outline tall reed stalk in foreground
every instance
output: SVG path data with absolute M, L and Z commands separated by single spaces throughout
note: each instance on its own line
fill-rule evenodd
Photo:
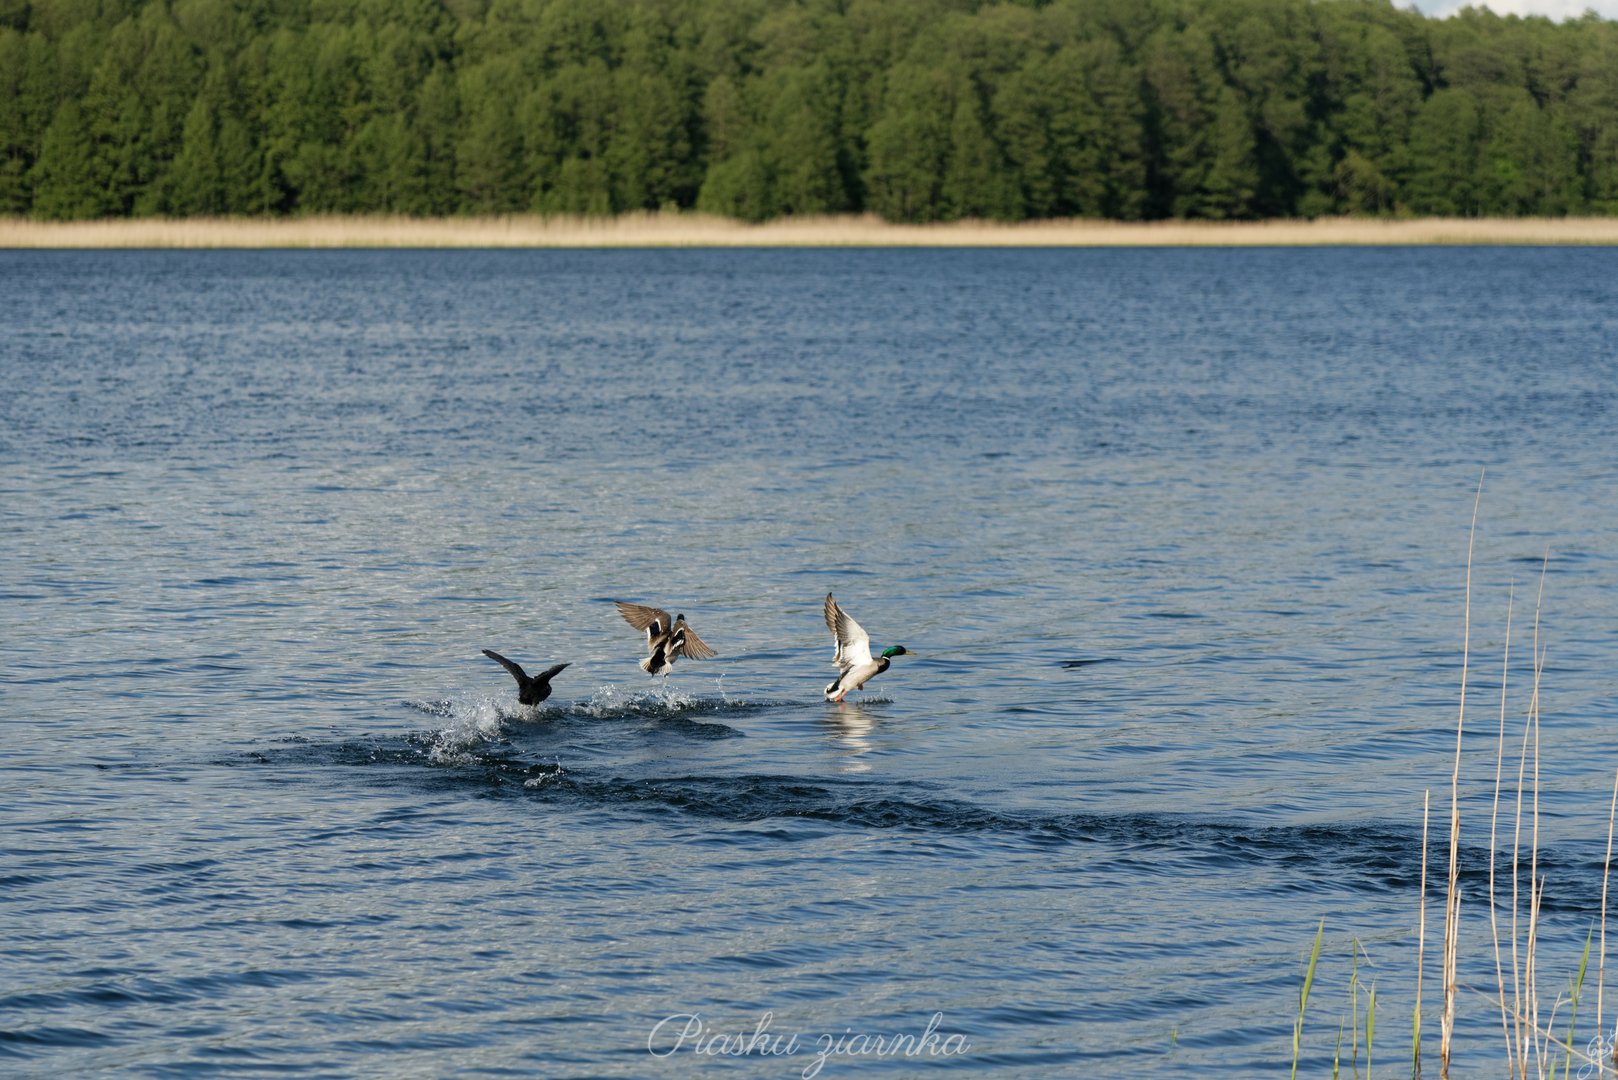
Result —
M 1416 1000 L 1413 1017 L 1412 1048 L 1412 1080 L 1420 1077 L 1421 1029 L 1421 1015 L 1423 1003 L 1422 985 L 1424 968 L 1426 888 L 1428 858 L 1428 836 L 1430 797 L 1430 789 L 1425 789 L 1424 794 L 1419 908 L 1418 933 L 1418 957 L 1416 975 Z
M 1508 1075 L 1527 1080 L 1531 1061 L 1534 1075 L 1542 1080 L 1556 1075 L 1558 1064 L 1567 1080 L 1577 1059 L 1583 1076 L 1606 1076 L 1608 1063 L 1605 1051 L 1585 1054 L 1576 1047 L 1578 1008 L 1588 967 L 1593 926 L 1566 995 L 1557 994 L 1542 1022 L 1537 949 L 1546 879 L 1539 871 L 1541 688 L 1547 653 L 1540 632 L 1545 579 L 1549 560 L 1548 552 L 1542 562 L 1531 640 L 1532 685 L 1522 732 L 1513 802 L 1509 928 L 1510 976 L 1507 982 L 1496 871 L 1503 856 L 1499 831 L 1500 796 L 1505 786 L 1507 695 L 1513 601 L 1508 601 L 1506 645 L 1503 658 L 1495 778 L 1491 808 L 1488 889 L 1489 918 L 1496 973 L 1495 1000 L 1500 1013 Z M 1608 845 L 1604 863 L 1596 982 L 1598 1047 L 1602 1038 L 1606 903 L 1615 818 L 1618 814 L 1618 778 L 1615 774 L 1613 797 L 1609 807 Z M 1440 1070 L 1448 1078 L 1454 1015 L 1449 1012 L 1457 984 L 1452 936 L 1446 934 L 1446 1027 Z M 1459 913 L 1457 845 L 1452 838 L 1450 880 L 1456 893 L 1450 897 L 1450 910 Z M 1556 1013 L 1566 1000 L 1570 1014 L 1565 1037 L 1555 1036 Z M 1459 732 L 1464 724 L 1464 670 L 1462 715 L 1458 722 L 1457 756 L 1454 776 L 1458 776 L 1460 753 Z M 1452 828 L 1459 824 L 1452 800 Z M 1467 583 L 1470 592 L 1470 552 Z M 1522 880 L 1526 857 L 1527 881 Z
M 1447 1077 L 1451 1055 L 1457 983 L 1456 968 L 1458 957 L 1459 914 L 1461 893 L 1459 883 L 1459 846 L 1460 820 L 1458 791 L 1464 728 L 1470 641 L 1470 607 L 1473 557 L 1477 519 L 1481 501 L 1482 479 L 1480 475 L 1469 534 L 1465 586 L 1462 670 L 1455 757 L 1452 773 L 1449 859 L 1443 955 L 1443 1010 L 1441 1016 L 1441 1072 Z
M 1605 955 L 1607 895 L 1613 846 L 1614 822 L 1618 817 L 1618 771 L 1615 771 L 1614 789 L 1609 811 L 1609 826 L 1603 876 L 1600 921 L 1600 938 L 1598 955 L 1596 1028 L 1598 1037 L 1603 1037 L 1605 1033 L 1603 1009 L 1604 968 Z M 1612 1051 L 1614 1069 L 1618 1072 L 1618 1039 L 1615 1039 Z M 1605 1058 L 1598 1062 L 1598 1072 L 1605 1074 Z
M 1498 998 L 1503 1033 L 1508 1045 L 1508 1063 L 1511 1059 L 1509 1049 L 1512 1044 L 1512 1029 L 1504 995 L 1503 969 L 1499 940 L 1496 894 L 1496 861 L 1498 815 L 1504 758 L 1511 631 L 1514 608 L 1514 588 L 1508 595 L 1505 645 L 1503 649 L 1502 678 L 1497 749 L 1497 756 L 1490 824 L 1490 856 L 1488 880 L 1489 914 L 1494 953 L 1497 988 L 1501 989 Z
M 1618 1045 L 1606 1042 L 1604 1003 L 1607 898 L 1618 810 L 1618 770 L 1614 775 L 1602 885 L 1599 933 L 1592 925 L 1575 975 L 1570 979 L 1566 994 L 1559 993 L 1547 1005 L 1540 997 L 1537 948 L 1546 880 L 1539 871 L 1541 685 L 1547 657 L 1539 629 L 1549 555 L 1542 562 L 1532 633 L 1532 684 L 1521 736 L 1512 808 L 1509 919 L 1502 913 L 1497 871 L 1506 856 L 1500 831 L 1501 796 L 1509 784 L 1505 770 L 1510 656 L 1514 595 L 1508 601 L 1490 830 L 1487 893 L 1496 978 L 1495 999 L 1507 1052 L 1507 1076 L 1527 1080 L 1531 1069 L 1537 1080 L 1571 1076 L 1576 1063 L 1581 1077 L 1618 1077 Z M 1457 972 L 1461 896 L 1459 858 L 1459 783 L 1470 658 L 1470 611 L 1473 547 L 1478 507 L 1475 503 L 1468 548 L 1461 690 L 1451 782 L 1450 837 L 1443 944 L 1440 1073 L 1448 1080 L 1460 986 Z M 1424 794 L 1415 1009 L 1412 1036 L 1412 1077 L 1420 1078 L 1430 790 Z M 1589 964 L 1592 937 L 1596 944 L 1596 1035 L 1586 1052 L 1575 1046 L 1579 1008 Z M 1294 1033 L 1294 1074 L 1301 1040 L 1303 1012 L 1319 953 L 1322 922 L 1310 960 Z M 1555 1035 L 1557 1010 L 1566 1002 L 1570 1012 L 1565 1036 Z M 1358 965 L 1351 980 L 1357 1024 Z M 1367 1015 L 1367 1074 L 1373 1020 Z M 1334 1074 L 1341 1051 L 1341 1030 Z M 1357 1032 L 1351 1052 L 1357 1055 Z
M 1490 922 L 1496 960 L 1497 994 L 1507 1050 L 1508 1074 L 1526 1079 L 1531 1058 L 1538 1076 L 1545 1077 L 1552 1039 L 1549 1027 L 1539 1024 L 1540 1002 L 1537 987 L 1537 945 L 1544 880 L 1538 873 L 1540 688 L 1544 661 L 1539 632 L 1545 569 L 1543 565 L 1532 636 L 1533 682 L 1519 756 L 1511 853 L 1511 899 L 1509 938 L 1511 957 L 1511 974 L 1509 998 L 1502 959 L 1497 899 L 1494 882 L 1499 853 L 1496 825 L 1491 821 L 1490 866 Z M 1530 796 L 1528 854 L 1529 869 L 1527 907 L 1525 914 L 1520 891 L 1523 848 L 1523 818 L 1525 794 Z M 1504 765 L 1505 692 L 1503 687 L 1493 803 L 1498 808 Z

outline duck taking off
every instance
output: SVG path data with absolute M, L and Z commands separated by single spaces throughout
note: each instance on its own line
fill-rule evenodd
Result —
M 695 660 L 708 659 L 718 655 L 690 629 L 682 613 L 671 619 L 667 611 L 657 608 L 617 601 L 616 606 L 622 617 L 634 628 L 645 632 L 649 656 L 638 663 L 641 669 L 652 675 L 668 675 L 679 655 Z
M 870 678 L 887 670 L 893 657 L 907 654 L 908 650 L 902 645 L 888 648 L 873 660 L 867 632 L 839 607 L 832 594 L 828 593 L 824 605 L 825 620 L 836 642 L 834 658 L 841 671 L 840 677 L 825 688 L 825 696 L 828 701 L 841 702 L 848 692 L 861 689 Z
M 554 665 L 539 675 L 530 677 L 518 664 L 491 650 L 483 649 L 483 654 L 501 664 L 517 681 L 519 703 L 523 705 L 538 705 L 551 695 L 550 681 L 570 664 L 564 663 Z

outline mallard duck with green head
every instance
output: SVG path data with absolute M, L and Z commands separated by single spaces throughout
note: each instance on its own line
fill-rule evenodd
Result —
M 887 670 L 893 657 L 907 654 L 908 650 L 902 645 L 886 648 L 877 658 L 872 656 L 868 634 L 858 623 L 839 607 L 832 594 L 828 593 L 824 603 L 825 620 L 835 640 L 834 659 L 840 670 L 840 677 L 825 688 L 825 696 L 828 701 L 841 702 L 848 692 L 861 689 L 869 679 Z

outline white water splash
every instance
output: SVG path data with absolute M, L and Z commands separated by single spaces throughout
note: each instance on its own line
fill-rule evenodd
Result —
M 475 760 L 476 752 L 489 745 L 502 741 L 505 733 L 504 722 L 510 717 L 493 697 L 442 703 L 447 709 L 435 714 L 446 716 L 451 722 L 433 735 L 428 747 L 428 760 L 435 765 L 463 764 Z
M 556 759 L 554 771 L 541 773 L 524 781 L 524 788 L 529 789 L 538 789 L 549 783 L 554 782 L 564 775 L 566 771 L 561 764 L 560 759 Z
M 612 684 L 600 687 L 589 700 L 574 707 L 577 713 L 595 719 L 612 719 L 637 716 L 667 717 L 703 707 L 705 703 L 698 698 L 665 685 L 638 691 L 626 691 Z

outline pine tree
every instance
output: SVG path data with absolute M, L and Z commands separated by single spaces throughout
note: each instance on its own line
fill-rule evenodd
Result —
M 1145 45 L 1144 63 L 1153 152 L 1148 216 L 1207 217 L 1207 178 L 1214 161 L 1218 106 L 1222 81 L 1217 69 L 1213 46 L 1206 33 L 1194 25 L 1177 34 L 1161 27 Z
M 471 213 L 496 214 L 510 213 L 522 208 L 524 186 L 521 182 L 520 141 L 510 103 L 498 95 L 492 94 L 481 98 L 474 107 L 456 150 L 456 174 L 464 208 Z
M 1618 23 L 1581 20 L 1579 29 L 1589 42 L 1575 64 L 1576 80 L 1566 103 L 1567 118 L 1580 143 L 1585 198 L 1590 212 L 1618 215 Z
M 549 122 L 555 129 L 554 149 L 555 164 L 545 166 L 552 179 L 536 182 L 531 204 L 542 214 L 606 214 L 614 212 L 612 177 L 605 163 L 618 121 L 618 105 L 612 72 L 601 58 L 590 58 L 586 63 L 565 65 L 546 83 L 550 89 Z
M 1410 172 L 1410 130 L 1423 101 L 1422 86 L 1409 52 L 1394 30 L 1406 16 L 1390 12 L 1369 23 L 1359 9 L 1344 5 L 1325 5 L 1316 10 L 1321 23 L 1323 63 L 1328 73 L 1326 133 L 1323 138 L 1338 159 L 1333 168 L 1333 209 L 1358 214 L 1385 214 L 1395 212 L 1401 201 L 1400 189 Z
M 28 38 L 10 27 L 0 27 L 0 215 L 16 215 L 25 212 L 33 201 L 29 175 L 37 152 L 37 145 L 24 97 L 24 87 L 28 66 Z
M 1333 164 L 1320 118 L 1324 113 L 1322 60 L 1312 8 L 1285 0 L 1227 0 L 1210 11 L 1216 21 L 1217 45 L 1223 62 L 1226 83 L 1236 96 L 1233 106 L 1221 94 L 1219 124 L 1233 128 L 1220 139 L 1251 140 L 1251 168 L 1238 177 L 1223 160 L 1209 182 L 1225 190 L 1252 188 L 1233 210 L 1229 196 L 1215 199 L 1221 216 L 1269 216 L 1314 215 L 1330 209 Z M 1248 137 L 1235 130 L 1237 108 L 1247 116 Z M 1221 155 L 1233 152 L 1228 144 L 1219 151 Z
M 703 212 L 758 223 L 774 216 L 778 212 L 773 197 L 774 183 L 763 153 L 755 147 L 738 151 L 731 156 L 713 163 L 709 168 L 695 206 Z
M 36 216 L 49 220 L 82 219 L 103 216 L 110 211 L 91 146 L 89 128 L 78 102 L 70 99 L 61 105 L 44 135 L 39 156 L 30 174 L 34 193 L 33 211 Z
M 1406 202 L 1416 213 L 1453 216 L 1474 216 L 1480 212 L 1482 203 L 1478 185 L 1482 131 L 1478 101 L 1469 91 L 1462 89 L 1441 89 L 1424 103 L 1413 124 L 1410 143 L 1412 163 L 1411 176 L 1406 188 Z
M 768 172 L 773 182 L 772 212 L 799 215 L 822 214 L 846 209 L 850 203 L 839 164 L 835 117 L 827 107 L 833 101 L 828 72 L 818 64 L 806 69 L 791 70 L 765 85 L 771 107 L 762 129 L 764 154 L 769 163 Z
M 455 184 L 455 145 L 459 119 L 459 99 L 454 81 L 444 65 L 435 65 L 424 78 L 416 94 L 413 127 L 422 140 L 421 184 L 423 213 L 441 215 L 453 212 L 459 206 Z
M 167 208 L 176 215 L 216 215 L 226 212 L 228 203 L 217 138 L 218 123 L 208 94 L 198 96 L 184 126 L 180 153 L 176 157 L 169 172 Z
M 545 194 L 540 208 L 543 213 L 597 216 L 610 214 L 613 210 L 611 201 L 609 175 L 602 161 L 597 158 L 570 157 L 563 161 L 551 190 Z
M 683 96 L 672 80 L 657 71 L 638 66 L 621 68 L 613 79 L 617 121 L 603 158 L 611 178 L 612 206 L 618 210 L 656 209 L 663 204 L 692 199 L 695 183 L 690 170 L 691 151 L 689 129 L 691 121 Z
M 1558 109 L 1541 110 L 1525 90 L 1495 125 L 1482 153 L 1481 210 L 1485 213 L 1512 216 L 1528 214 L 1563 215 L 1583 208 L 1577 165 L 1577 138 Z
M 1214 156 L 1204 178 L 1199 209 L 1202 215 L 1216 219 L 1248 218 L 1257 215 L 1256 201 L 1260 180 L 1255 150 L 1256 142 L 1252 125 L 1245 106 L 1235 88 L 1227 86 L 1221 89 L 1216 110 L 1214 136 Z
M 942 215 L 941 180 L 951 141 L 954 108 L 947 74 L 905 63 L 894 69 L 888 80 L 888 92 L 880 117 L 867 136 L 869 163 L 864 180 L 869 194 L 868 208 L 890 221 L 913 222 L 936 220 Z
M 1342 210 L 1354 215 L 1383 215 L 1394 209 L 1397 197 L 1397 186 L 1384 175 L 1374 162 L 1363 156 L 1355 149 L 1349 149 L 1335 167 L 1333 175 L 1335 192 Z
M 369 118 L 354 138 L 351 146 L 356 165 L 361 205 L 371 211 L 420 215 L 429 214 L 431 209 L 427 194 L 426 146 L 424 139 L 402 112 L 389 112 Z
M 750 144 L 754 136 L 752 120 L 742 92 L 735 81 L 727 75 L 720 75 L 708 84 L 703 94 L 701 114 L 701 130 L 705 137 L 705 148 L 710 161 L 722 160 L 737 153 Z
M 1132 220 L 1144 216 L 1148 195 L 1148 149 L 1146 140 L 1145 107 L 1140 90 L 1143 74 L 1125 55 L 1115 39 L 1105 38 L 1081 44 L 1077 51 L 1077 60 L 1084 67 L 1089 94 L 1099 121 L 1096 131 L 1106 180 L 1100 204 L 1092 212 L 1099 216 Z
M 947 163 L 940 192 L 941 214 L 947 218 L 985 218 L 999 220 L 1017 220 L 1022 214 L 1021 194 L 1001 152 L 990 136 L 982 120 L 975 94 L 969 91 L 959 95 L 952 124 Z
M 1062 208 L 1058 198 L 1060 178 L 1052 132 L 1053 114 L 1066 111 L 1050 104 L 1053 94 L 1047 58 L 1036 55 L 1022 67 L 1007 77 L 995 92 L 990 108 L 993 126 L 1018 185 L 1020 202 L 1029 216 L 1039 218 L 1060 214 Z

